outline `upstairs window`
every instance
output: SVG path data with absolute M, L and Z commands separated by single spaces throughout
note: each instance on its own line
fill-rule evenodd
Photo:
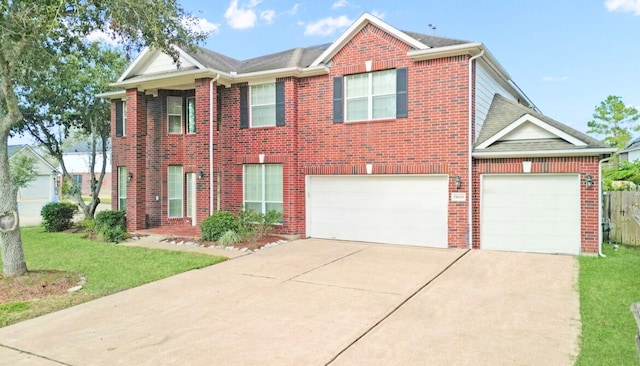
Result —
M 186 98 L 186 112 L 187 132 L 188 134 L 192 134 L 196 133 L 196 126 L 195 103 L 195 98 L 193 97 L 188 97 L 190 98 Z
M 181 134 L 182 132 L 183 116 L 182 97 L 168 96 L 167 99 L 167 109 L 168 131 L 169 134 Z
M 350 75 L 343 77 L 334 77 L 334 91 L 333 106 L 334 112 L 333 121 L 337 123 L 353 121 L 360 121 L 401 118 L 407 117 L 407 68 L 394 69 Z
M 115 110 L 116 133 L 116 137 L 121 137 L 126 135 L 127 106 L 126 101 L 116 101 L 115 104 L 116 112 Z
M 250 119 L 251 127 L 274 126 L 276 125 L 276 108 L 275 83 L 267 83 L 269 84 L 252 85 L 250 89 L 251 106 Z
M 240 87 L 240 128 L 274 126 L 285 126 L 285 121 L 284 82 L 260 84 Z

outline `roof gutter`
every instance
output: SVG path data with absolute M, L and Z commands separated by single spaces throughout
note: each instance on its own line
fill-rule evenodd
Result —
M 520 151 L 476 151 L 472 153 L 472 157 L 479 159 L 502 158 L 540 157 L 563 157 L 570 156 L 574 157 L 579 156 L 598 156 L 604 154 L 612 154 L 616 149 L 606 148 L 589 148 L 587 149 L 573 149 L 551 150 Z

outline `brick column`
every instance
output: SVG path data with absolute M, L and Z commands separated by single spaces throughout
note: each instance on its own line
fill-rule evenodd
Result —
M 146 160 L 147 146 L 146 142 L 147 126 L 147 112 L 145 94 L 135 89 L 130 89 L 126 91 L 127 97 L 127 131 L 128 143 L 130 147 L 127 151 L 125 160 L 128 174 L 133 174 L 132 179 L 128 181 L 127 188 L 127 229 L 133 231 L 146 228 Z

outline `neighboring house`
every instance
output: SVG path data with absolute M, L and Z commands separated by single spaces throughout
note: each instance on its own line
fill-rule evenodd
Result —
M 31 158 L 34 162 L 34 169 L 37 174 L 36 178 L 25 187 L 19 189 L 18 194 L 18 202 L 33 201 L 47 202 L 57 200 L 56 187 L 57 189 L 57 177 L 58 173 L 54 166 L 52 165 L 38 153 L 35 149 L 28 145 L 12 145 L 8 147 L 9 162 L 21 156 L 26 156 Z
M 332 44 L 301 48 L 241 61 L 204 49 L 189 51 L 178 48 L 181 67 L 177 68 L 166 54 L 146 48 L 113 85 L 124 90 L 101 95 L 112 100 L 113 163 L 116 174 L 113 185 L 113 209 L 126 209 L 129 230 L 171 225 L 197 225 L 216 210 L 253 209 L 260 212 L 274 209 L 284 213 L 279 233 L 309 237 L 440 247 L 475 248 L 570 254 L 598 251 L 599 160 L 614 150 L 579 132 L 540 114 L 483 44 L 402 31 L 369 14 L 364 14 Z
M 619 152 L 619 156 L 621 161 L 628 161 L 632 162 L 636 160 L 640 159 L 640 138 L 635 138 L 637 139 L 632 140 L 628 145 Z
M 63 150 L 63 159 L 67 170 L 81 190 L 83 196 L 91 196 L 91 158 L 92 152 L 90 143 L 86 142 L 81 142 Z M 109 142 L 106 153 L 107 157 L 105 168 L 105 174 L 100 192 L 100 197 L 111 197 L 112 184 L 111 175 L 112 177 L 111 164 L 111 147 Z M 98 146 L 96 152 L 96 162 L 94 167 L 95 179 L 99 179 L 102 168 L 103 157 L 101 152 L 102 148 Z M 61 167 L 59 170 L 62 171 Z

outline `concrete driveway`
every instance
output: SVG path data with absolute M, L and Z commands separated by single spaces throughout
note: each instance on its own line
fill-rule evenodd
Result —
M 578 297 L 576 292 L 577 262 L 575 257 L 517 253 L 434 249 L 309 239 L 295 241 L 203 269 L 189 272 L 5 328 L 0 329 L 0 365 L 222 365 L 412 365 L 416 364 L 449 365 L 517 364 L 522 365 L 571 365 L 576 352 L 579 329 Z

